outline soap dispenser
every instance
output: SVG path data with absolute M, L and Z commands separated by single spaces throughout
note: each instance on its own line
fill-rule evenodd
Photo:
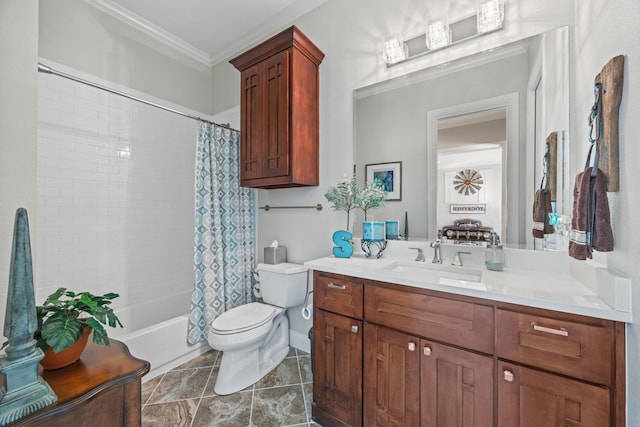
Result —
M 491 240 L 487 247 L 485 255 L 485 265 L 488 270 L 498 271 L 502 271 L 504 266 L 505 260 L 505 256 L 499 237 L 496 233 L 492 233 Z

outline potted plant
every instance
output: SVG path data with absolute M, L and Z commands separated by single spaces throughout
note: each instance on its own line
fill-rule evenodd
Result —
M 364 220 L 367 221 L 367 210 L 383 206 L 384 206 L 384 201 L 387 193 L 384 189 L 383 183 L 379 179 L 374 179 L 373 181 L 366 184 L 361 191 L 358 192 L 354 201 L 355 207 L 362 209 L 364 214 Z
M 358 192 L 356 177 L 354 176 L 348 177 L 345 173 L 343 180 L 337 183 L 336 187 L 330 187 L 325 194 L 325 198 L 330 202 L 334 211 L 345 211 L 347 214 L 347 222 L 346 231 L 349 231 L 350 217 L 350 213 L 355 207 L 355 202 Z
M 89 335 L 93 330 L 93 343 L 109 346 L 108 336 L 103 324 L 111 327 L 122 326 L 120 321 L 110 306 L 112 300 L 120 296 L 115 293 L 108 293 L 99 297 L 88 292 L 76 293 L 61 287 L 47 297 L 43 304 L 36 307 L 38 327 L 34 335 L 38 347 L 45 353 L 45 357 L 40 363 L 46 369 L 57 369 L 75 362 L 80 356 L 86 345 Z

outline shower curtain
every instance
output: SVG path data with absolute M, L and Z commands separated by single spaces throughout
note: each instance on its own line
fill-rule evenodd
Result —
M 206 328 L 216 317 L 229 309 L 252 301 L 252 272 L 255 267 L 256 224 L 255 203 L 255 190 L 240 187 L 239 162 L 240 132 L 201 122 L 198 136 L 196 158 L 194 256 L 194 285 L 188 331 L 188 342 L 193 344 L 206 339 Z

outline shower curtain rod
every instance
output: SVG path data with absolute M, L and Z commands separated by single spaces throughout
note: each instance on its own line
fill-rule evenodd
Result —
M 83 84 L 114 94 L 154 107 L 176 114 L 189 118 L 231 130 L 236 130 L 228 125 L 220 124 L 168 107 L 119 91 L 69 74 L 52 69 L 52 68 L 41 63 L 38 63 L 38 72 L 55 75 Z

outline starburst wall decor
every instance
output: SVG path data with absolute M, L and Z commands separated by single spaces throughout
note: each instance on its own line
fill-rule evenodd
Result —
M 470 169 L 465 169 L 459 171 L 455 176 L 453 180 L 453 187 L 459 194 L 464 195 L 471 195 L 475 194 L 481 189 L 483 182 L 483 178 L 481 174 L 476 170 Z

